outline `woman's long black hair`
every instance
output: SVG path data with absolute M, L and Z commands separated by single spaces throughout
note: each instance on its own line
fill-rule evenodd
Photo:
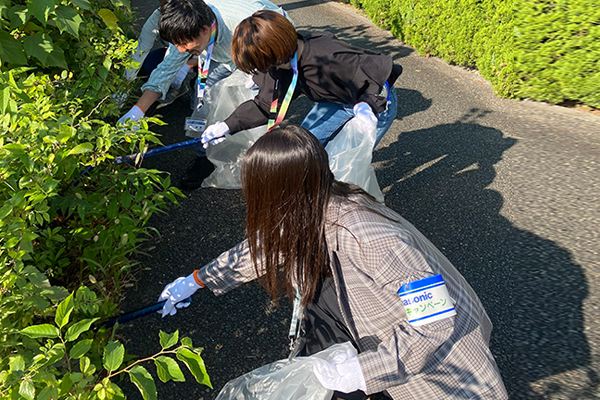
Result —
M 302 304 L 305 305 L 313 300 L 319 280 L 322 276 L 330 275 L 328 252 L 325 237 L 326 210 L 331 196 L 348 197 L 353 194 L 366 194 L 362 190 L 336 181 L 329 167 L 328 156 L 320 142 L 307 129 L 292 125 L 285 128 L 277 128 L 265 134 L 247 151 L 243 159 L 241 174 L 242 189 L 247 205 L 247 222 L 246 227 L 250 250 L 257 273 L 264 287 L 275 301 L 284 294 L 290 298 L 294 296 L 294 282 L 302 294 Z

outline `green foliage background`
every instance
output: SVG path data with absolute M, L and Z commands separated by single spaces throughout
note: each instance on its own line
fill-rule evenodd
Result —
M 525 98 L 556 103 L 571 101 L 583 103 L 600 109 L 600 9 L 596 0 L 432 0 L 427 2 L 416 0 L 351 0 L 352 4 L 363 9 L 376 24 L 389 30 L 402 41 L 416 48 L 419 53 L 437 56 L 450 63 L 477 68 L 492 84 L 498 94 L 504 97 Z
M 0 0 L 0 391 L 0 399 L 63 399 L 100 400 L 123 399 L 124 395 L 116 383 L 125 375 L 137 386 L 145 400 L 156 400 L 156 382 L 141 363 L 154 361 L 159 380 L 184 380 L 179 364 L 186 365 L 198 383 L 211 386 L 198 348 L 193 348 L 190 338 L 183 338 L 177 349 L 178 333 L 160 335 L 162 351 L 145 359 L 134 361 L 125 355 L 124 346 L 114 339 L 114 330 L 91 329 L 95 323 L 115 313 L 122 281 L 134 263 L 130 258 L 152 231 L 146 224 L 152 214 L 163 211 L 183 194 L 171 185 L 168 174 L 131 165 L 113 165 L 114 156 L 143 151 L 149 144 L 161 144 L 147 123 L 162 123 L 150 117 L 121 127 L 115 124 L 120 111 L 115 98 L 127 94 L 133 84 L 123 78 L 125 70 L 135 67 L 130 57 L 136 42 L 129 40 L 125 30 L 133 18 L 126 0 Z

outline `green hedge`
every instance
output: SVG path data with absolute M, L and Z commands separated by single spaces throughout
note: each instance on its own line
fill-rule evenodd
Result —
M 399 39 L 416 48 L 419 53 L 437 56 L 450 63 L 477 68 L 492 84 L 498 94 L 505 97 L 526 98 L 555 103 L 570 101 L 580 102 L 595 107 L 600 107 L 600 9 L 594 0 L 436 0 L 425 2 L 414 0 L 352 0 L 353 5 L 363 9 L 376 24 L 390 30 Z

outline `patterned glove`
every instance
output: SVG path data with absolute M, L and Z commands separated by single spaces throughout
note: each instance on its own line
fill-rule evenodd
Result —
M 204 148 L 208 147 L 209 143 L 215 145 L 222 142 L 226 139 L 226 135 L 228 135 L 230 130 L 226 123 L 222 122 L 218 122 L 206 128 L 202 135 L 201 141 Z
M 369 130 L 375 129 L 377 125 L 378 120 L 371 108 L 368 104 L 364 102 L 360 102 L 355 105 L 353 109 L 354 116 L 365 125 L 365 127 Z
M 196 272 L 195 270 L 193 273 L 186 277 L 181 277 L 169 284 L 163 289 L 158 301 L 166 300 L 162 310 L 162 317 L 175 314 L 178 308 L 184 308 L 190 305 L 190 301 L 184 301 L 194 294 L 199 289 L 204 287 L 198 284 L 194 276 Z
M 319 359 L 312 369 L 315 375 L 323 387 L 327 389 L 346 393 L 350 393 L 359 390 L 366 391 L 366 384 L 357 356 L 356 350 L 352 348 L 328 361 Z
M 191 68 L 186 62 L 177 73 L 170 85 L 172 88 L 179 89 Z
M 124 115 L 119 119 L 118 123 L 122 125 L 124 125 L 126 120 L 129 119 L 132 121 L 137 121 L 145 115 L 145 112 L 136 104 Z

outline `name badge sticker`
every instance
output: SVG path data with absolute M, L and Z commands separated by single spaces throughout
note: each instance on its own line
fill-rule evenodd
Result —
M 188 130 L 196 132 L 200 132 L 200 133 L 204 131 L 206 126 L 206 120 L 198 120 L 187 117 L 185 121 L 185 129 Z
M 419 326 L 450 317 L 456 315 L 454 306 L 454 302 L 450 297 L 442 275 L 438 274 L 427 278 L 422 279 L 402 285 L 398 292 L 407 314 L 409 323 L 414 326 Z

